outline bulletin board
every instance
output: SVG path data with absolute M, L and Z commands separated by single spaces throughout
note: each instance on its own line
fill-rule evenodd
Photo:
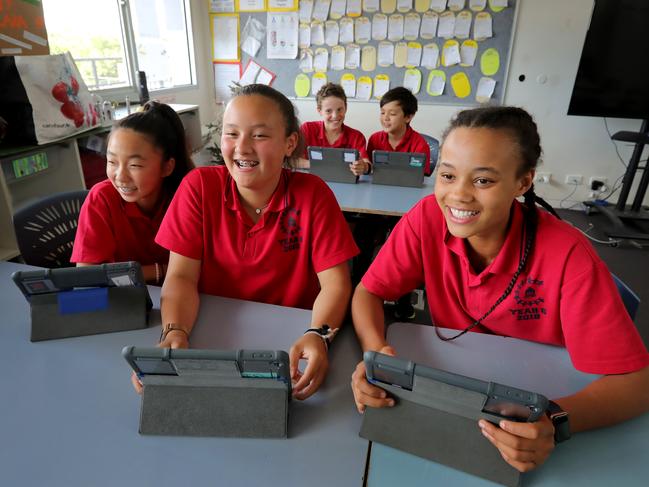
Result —
M 269 0 L 248 0 L 267 10 L 211 14 L 211 18 L 235 14 L 238 18 L 239 48 L 237 58 L 214 63 L 218 99 L 228 98 L 223 88 L 228 83 L 225 78 L 243 75 L 242 83 L 257 82 L 267 83 L 292 98 L 313 98 L 319 86 L 329 81 L 342 84 L 350 100 L 376 101 L 385 90 L 399 86 L 407 86 L 415 93 L 420 104 L 467 105 L 503 101 L 518 4 L 520 0 L 331 0 L 326 20 L 322 24 L 323 34 L 335 22 L 338 26 L 338 43 L 331 45 L 336 37 L 330 33 L 323 44 L 314 14 L 319 4 L 328 0 L 314 0 L 310 18 L 301 0 L 295 0 L 298 10 L 288 8 L 281 13 L 291 16 L 291 22 L 297 23 L 298 33 L 294 59 L 273 59 L 268 50 L 269 34 L 265 35 L 256 54 L 252 57 L 239 46 L 247 41 L 242 34 L 248 19 L 253 18 L 266 27 L 270 18 L 280 12 L 267 12 Z M 349 25 L 350 20 L 355 25 L 353 42 L 340 42 L 341 22 Z M 345 52 L 345 66 L 332 66 L 336 49 L 339 62 L 341 47 Z M 403 18 L 403 34 L 409 38 L 399 37 L 399 18 L 394 19 L 394 29 L 390 18 L 395 15 Z M 319 56 L 320 66 L 309 66 L 307 50 L 311 51 L 313 60 Z M 311 41 L 308 48 L 300 29 L 306 30 L 308 24 Z M 360 33 L 366 35 L 369 22 L 369 39 L 356 37 Z M 491 29 L 486 28 L 485 18 L 490 18 Z M 391 57 L 386 43 L 392 44 L 393 53 Z M 448 19 L 452 16 L 456 22 L 452 26 Z M 358 45 L 358 59 L 353 55 Z M 357 21 L 362 22 L 360 29 L 356 29 Z M 372 50 L 377 60 L 372 63 Z M 308 17 L 311 23 L 303 22 Z

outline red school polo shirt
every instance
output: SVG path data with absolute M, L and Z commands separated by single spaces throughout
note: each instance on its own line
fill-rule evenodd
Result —
M 417 153 L 422 153 L 426 155 L 426 161 L 424 169 L 424 174 L 429 177 L 431 173 L 430 152 L 430 147 L 423 137 L 408 125 L 406 131 L 396 148 L 393 148 L 389 142 L 388 133 L 384 131 L 376 132 L 370 136 L 367 147 L 367 151 L 372 161 L 372 154 L 374 150 Z
M 576 368 L 585 372 L 597 374 L 621 374 L 639 370 L 649 364 L 649 355 L 623 304 L 609 271 L 586 239 L 574 228 L 544 211 L 538 211 L 539 223 L 533 250 L 525 270 L 519 277 L 512 292 L 484 321 L 484 326 L 479 331 L 566 347 Z M 520 203 L 514 202 L 509 232 L 503 247 L 492 263 L 477 275 L 469 263 L 464 239 L 453 237 L 447 230 L 446 223 L 435 197 L 431 195 L 422 200 L 400 220 L 362 281 L 369 291 L 385 299 L 395 299 L 425 282 L 432 321 L 441 327 L 463 329 L 485 313 L 503 293 L 516 270 L 523 244 L 523 211 Z
M 168 262 L 169 254 L 167 250 L 155 243 L 154 239 L 163 218 L 167 205 L 163 204 L 154 217 L 146 216 L 136 204 L 124 201 L 108 179 L 94 185 L 87 196 L 81 209 L 72 255 L 71 262 L 95 264 L 135 260 L 143 265 Z
M 366 149 L 366 140 L 364 135 L 359 131 L 343 124 L 341 134 L 332 145 L 327 138 L 323 121 L 303 122 L 300 129 L 305 141 L 307 147 L 311 146 L 341 148 L 350 148 L 359 150 L 359 158 L 369 159 Z M 305 146 L 304 158 L 308 159 L 308 155 Z
M 255 225 L 245 211 L 234 182 L 225 166 L 197 168 L 183 180 L 169 208 L 156 238 L 158 243 L 171 251 L 193 259 L 201 260 L 201 273 L 198 288 L 203 293 L 293 307 L 311 309 L 320 289 L 317 273 L 335 266 L 355 256 L 358 251 L 335 197 L 326 184 L 316 176 L 284 170 L 279 185 L 259 221 Z

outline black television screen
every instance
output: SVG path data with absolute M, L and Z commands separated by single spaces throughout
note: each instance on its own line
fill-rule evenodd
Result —
M 568 115 L 574 115 L 642 119 L 649 119 L 649 0 L 595 0 L 594 9 L 584 45 L 568 111 Z

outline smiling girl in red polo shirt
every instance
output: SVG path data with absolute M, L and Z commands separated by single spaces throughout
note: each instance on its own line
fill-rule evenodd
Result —
M 351 172 L 358 176 L 370 173 L 371 165 L 366 150 L 366 140 L 364 135 L 359 131 L 344 124 L 345 116 L 347 109 L 347 98 L 342 86 L 332 83 L 327 83 L 320 88 L 316 95 L 317 110 L 322 119 L 321 121 L 304 122 L 300 129 L 305 142 L 305 149 L 309 146 L 357 149 L 359 153 L 359 159 L 349 165 Z M 303 157 L 308 158 L 305 150 Z
M 438 333 L 444 341 L 458 338 L 468 331 L 489 333 L 566 347 L 577 370 L 603 376 L 575 394 L 557 400 L 552 412 L 568 412 L 572 432 L 601 427 L 623 421 L 649 410 L 649 355 L 622 302 L 609 271 L 581 232 L 547 212 L 537 210 L 532 181 L 541 150 L 536 124 L 525 110 L 511 107 L 488 107 L 459 112 L 444 136 L 434 194 L 422 200 L 401 219 L 354 293 L 352 308 L 354 325 L 364 350 L 396 353 L 385 341 L 382 301 L 395 298 L 425 282 L 432 321 L 437 326 L 459 330 L 448 337 Z M 501 422 L 498 426 L 482 420 L 478 426 L 507 462 L 520 471 L 529 471 L 547 460 L 556 442 L 570 437 L 564 427 L 556 429 L 547 416 L 534 423 Z M 352 384 L 357 408 L 391 406 L 395 402 L 366 381 L 362 361 L 353 373 Z M 524 204 L 515 199 L 523 196 Z
M 167 105 L 152 101 L 144 105 L 143 111 L 132 114 L 115 123 L 108 140 L 106 172 L 108 179 L 93 186 L 81 209 L 71 260 L 79 265 L 85 265 L 126 261 L 140 262 L 146 281 L 161 285 L 170 253 L 153 241 L 168 205 L 183 177 L 193 168 L 182 123 L 175 111 Z
M 254 84 L 242 87 L 228 104 L 224 113 L 221 146 L 226 166 L 197 168 L 185 178 L 169 208 L 156 239 L 159 244 L 171 251 L 168 271 L 161 295 L 161 310 L 164 327 L 161 347 L 185 348 L 197 315 L 201 293 L 314 310 L 309 329 L 324 329 L 332 338 L 346 313 L 352 290 L 347 261 L 358 252 L 333 193 L 321 179 L 315 176 L 291 171 L 287 164 L 302 151 L 298 122 L 292 104 L 284 95 L 265 85 Z M 309 332 L 298 338 L 289 351 L 294 397 L 303 399 L 314 393 L 323 380 L 328 366 L 327 344 L 318 333 Z M 297 370 L 299 359 L 306 359 L 308 363 L 303 375 Z

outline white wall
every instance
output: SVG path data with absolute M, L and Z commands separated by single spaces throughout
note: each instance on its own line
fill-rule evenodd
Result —
M 611 185 L 624 171 L 624 167 L 616 155 L 614 146 L 607 133 L 603 118 L 566 116 L 567 109 L 594 0 L 519 0 L 519 9 L 504 103 L 524 107 L 533 114 L 540 128 L 544 157 L 539 170 L 552 173 L 552 182 L 548 185 L 537 185 L 537 193 L 546 198 L 555 206 L 569 206 L 588 197 L 588 178 L 592 176 L 605 176 Z M 199 103 L 203 122 L 213 119 L 216 112 L 211 64 L 211 42 L 206 3 L 202 0 L 192 0 L 200 89 L 186 92 L 178 92 L 175 96 L 177 103 Z M 412 124 L 416 130 L 439 137 L 453 114 L 462 107 L 422 105 Z M 378 119 L 379 103 L 350 102 L 346 123 L 368 135 L 380 129 Z M 621 130 L 639 130 L 640 120 L 607 119 L 611 133 Z M 317 119 L 314 101 L 296 101 L 301 120 Z M 582 174 L 586 183 L 567 199 L 574 187 L 563 184 L 566 174 Z M 627 164 L 633 148 L 631 144 L 618 143 L 623 162 Z M 536 80 L 543 75 L 548 80 L 543 84 Z M 523 83 L 517 80 L 522 73 L 527 77 Z M 628 203 L 636 193 L 632 190 Z

